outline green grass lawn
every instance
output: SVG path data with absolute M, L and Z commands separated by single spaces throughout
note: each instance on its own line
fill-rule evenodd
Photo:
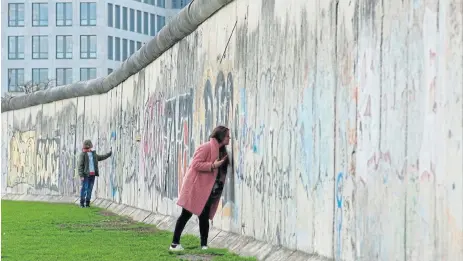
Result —
M 168 249 L 173 233 L 159 230 L 154 226 L 133 221 L 128 218 L 118 216 L 99 208 L 92 207 L 83 209 L 71 204 L 57 204 L 38 202 L 23 202 L 2 200 L 1 212 L 1 252 L 2 260 L 9 261 L 42 261 L 103 260 L 113 261 L 170 260 L 212 260 L 217 261 L 224 260 L 256 260 L 252 258 L 243 258 L 230 253 L 224 249 L 199 250 L 199 239 L 193 236 L 182 235 L 182 244 L 186 250 L 182 253 L 170 253 Z

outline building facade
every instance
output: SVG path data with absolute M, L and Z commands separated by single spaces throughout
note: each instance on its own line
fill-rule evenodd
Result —
M 24 87 L 36 87 L 45 88 L 69 84 L 75 82 L 97 78 L 108 74 L 118 67 L 126 59 L 144 44 L 155 36 L 171 17 L 177 14 L 180 9 L 187 5 L 189 1 L 175 0 L 54 0 L 47 1 L 31 0 L 1 0 L 2 10 L 7 10 L 7 16 L 2 16 L 2 51 L 2 95 L 6 92 L 12 94 L 24 92 Z

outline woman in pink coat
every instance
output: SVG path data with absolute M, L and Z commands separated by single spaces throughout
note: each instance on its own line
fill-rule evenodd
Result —
M 217 126 L 213 131 L 210 137 L 210 141 L 203 144 L 195 151 L 193 158 L 188 171 L 185 177 L 177 204 L 183 209 L 180 216 L 177 220 L 172 243 L 170 247 L 171 251 L 184 250 L 180 243 L 180 238 L 186 224 L 193 214 L 199 216 L 199 224 L 202 249 L 207 249 L 207 242 L 209 230 L 209 219 L 212 220 L 217 210 L 218 205 L 223 189 L 229 161 L 225 146 L 229 144 L 230 135 L 229 134 L 229 129 L 223 126 Z

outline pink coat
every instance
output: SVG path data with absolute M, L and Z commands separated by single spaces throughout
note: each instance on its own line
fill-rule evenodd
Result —
M 217 175 L 219 171 L 216 169 L 211 172 L 211 167 L 213 163 L 219 156 L 219 145 L 216 139 L 211 138 L 210 141 L 200 145 L 195 152 L 187 173 L 184 179 L 177 204 L 194 214 L 199 216 L 201 213 L 209 197 Z M 212 220 L 218 208 L 219 201 L 218 200 L 212 204 L 209 217 Z M 226 178 L 224 174 L 221 179 L 224 183 Z

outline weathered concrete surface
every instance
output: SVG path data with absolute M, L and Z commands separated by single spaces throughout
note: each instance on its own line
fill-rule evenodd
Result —
M 278 259 L 280 246 L 285 248 L 280 258 L 292 259 L 285 251 L 297 250 L 335 260 L 463 260 L 463 111 L 463 5 L 461 0 L 322 1 L 308 0 L 235 0 L 206 21 L 196 31 L 170 48 L 155 61 L 106 94 L 75 98 L 2 113 L 2 148 L 2 193 L 53 195 L 76 195 L 79 185 L 75 171 L 76 155 L 84 138 L 92 139 L 101 153 L 113 147 L 114 156 L 101 164 L 102 174 L 97 183 L 96 196 L 119 203 L 112 208 L 117 209 L 122 204 L 168 216 L 177 216 L 181 212 L 175 203 L 189 162 L 195 149 L 219 122 L 232 128 L 231 155 L 234 163 L 227 180 L 227 186 L 214 227 L 268 243 L 275 247 L 266 256 Z M 167 228 L 172 227 L 172 219 L 167 217 L 160 224 Z

